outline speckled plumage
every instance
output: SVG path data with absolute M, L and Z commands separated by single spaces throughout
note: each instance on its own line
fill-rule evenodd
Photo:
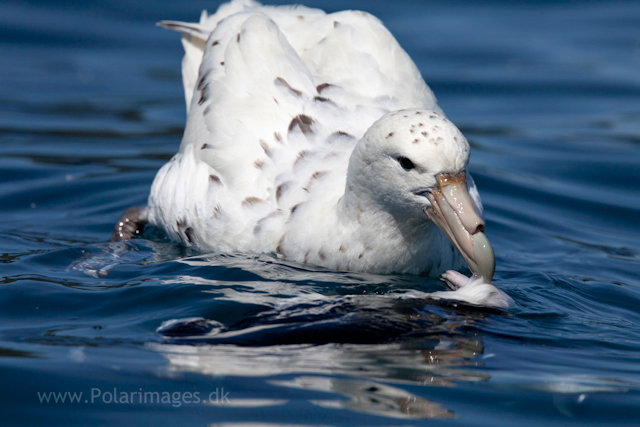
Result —
M 434 276 L 463 264 L 456 249 L 422 211 L 430 201 L 415 191 L 436 185 L 436 174 L 464 172 L 469 158 L 469 144 L 455 126 L 447 120 L 413 62 L 379 20 L 364 12 L 348 11 L 331 14 L 299 6 L 266 7 L 250 1 L 236 1 L 221 6 L 216 15 L 203 14 L 198 24 L 166 22 L 162 25 L 182 32 L 185 52 L 182 71 L 189 117 L 179 152 L 160 170 L 152 186 L 147 212 L 150 223 L 164 229 L 169 237 L 204 251 L 273 253 L 290 260 L 353 271 L 426 273 Z M 480 211 L 478 194 L 471 181 L 468 189 Z M 403 168 L 402 158 L 410 159 L 412 169 Z

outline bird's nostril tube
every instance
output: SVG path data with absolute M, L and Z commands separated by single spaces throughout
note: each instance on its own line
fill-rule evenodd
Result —
M 484 232 L 485 228 L 485 227 L 484 223 L 481 223 L 477 225 L 476 229 L 473 234 L 475 234 L 479 232 Z

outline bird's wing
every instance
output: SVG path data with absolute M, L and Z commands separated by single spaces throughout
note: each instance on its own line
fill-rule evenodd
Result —
M 292 163 L 300 150 L 316 136 L 315 121 L 310 114 L 317 91 L 313 76 L 274 22 L 263 13 L 246 12 L 233 15 L 220 22 L 207 40 L 188 115 L 181 151 L 191 144 L 197 157 L 219 173 L 225 186 L 254 197 L 265 198 L 279 171 L 277 165 Z

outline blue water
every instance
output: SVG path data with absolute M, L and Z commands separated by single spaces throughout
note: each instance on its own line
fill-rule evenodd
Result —
M 362 8 L 380 17 L 416 62 L 449 118 L 460 127 L 472 144 L 471 168 L 485 204 L 488 236 L 497 253 L 496 281 L 518 304 L 507 312 L 401 296 L 411 289 L 427 292 L 445 289 L 439 280 L 407 275 L 384 276 L 331 271 L 280 261 L 272 256 L 197 254 L 167 240 L 156 229 L 129 243 L 105 244 L 116 219 L 129 206 L 144 204 L 155 173 L 178 149 L 185 118 L 180 69 L 182 50 L 177 34 L 153 26 L 158 19 L 197 20 L 201 9 L 215 10 L 218 3 L 186 0 L 138 2 L 120 0 L 24 2 L 5 0 L 0 6 L 0 422 L 9 426 L 54 425 L 225 425 L 453 426 L 640 425 L 640 4 L 636 2 L 484 2 L 310 1 L 304 3 L 331 11 Z

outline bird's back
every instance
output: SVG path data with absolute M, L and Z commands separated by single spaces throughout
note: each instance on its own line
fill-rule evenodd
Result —
M 373 122 L 389 111 L 415 107 L 441 111 L 412 61 L 380 21 L 367 13 L 350 11 L 327 14 L 319 10 L 296 6 L 264 7 L 253 2 L 235 1 L 222 6 L 212 17 L 203 13 L 199 24 L 167 23 L 163 25 L 182 31 L 186 54 L 183 63 L 183 76 L 188 107 L 187 124 L 179 153 L 157 174 L 149 199 L 149 221 L 165 229 L 170 237 L 201 248 L 222 251 L 273 252 L 291 223 L 290 218 L 303 203 L 312 202 L 331 208 L 344 192 L 348 159 L 357 142 Z

